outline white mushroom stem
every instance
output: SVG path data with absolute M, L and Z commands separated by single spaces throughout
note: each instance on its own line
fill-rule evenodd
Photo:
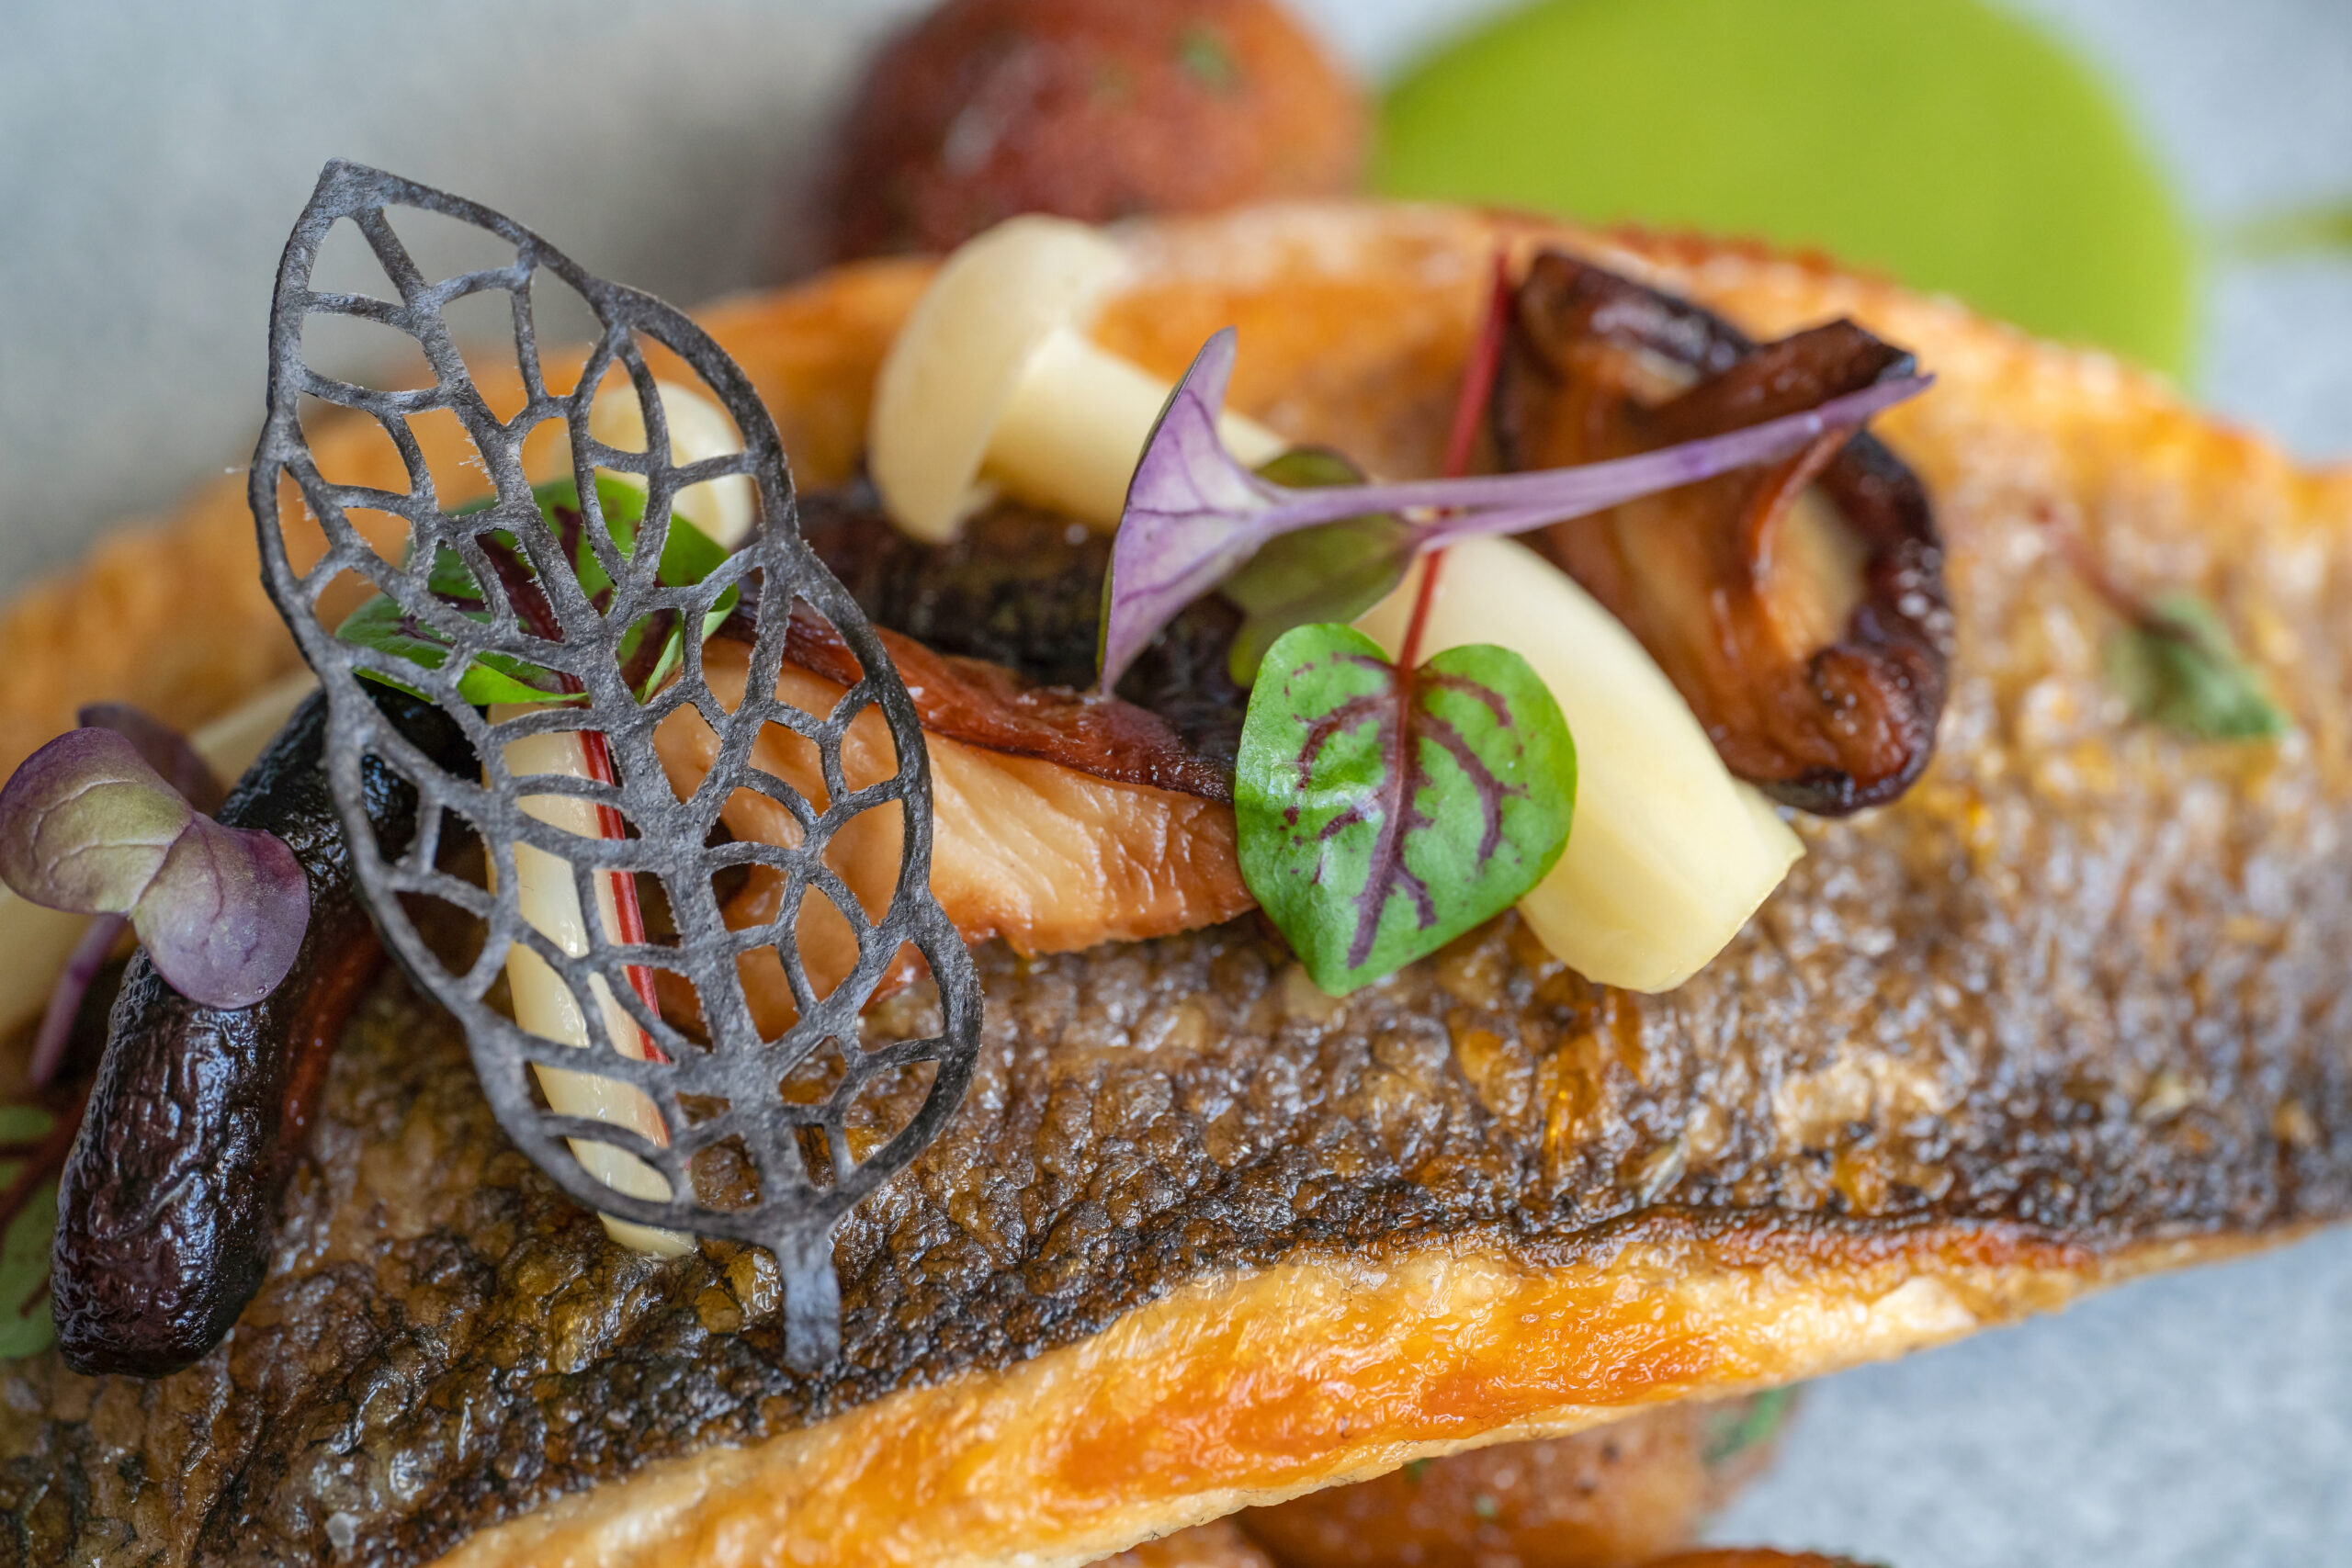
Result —
M 11 1028 L 41 1013 L 93 917 L 43 908 L 0 886 L 0 951 L 8 956 L 0 968 L 0 1028 Z M 247 771 L 317 683 L 307 670 L 266 686 L 235 708 L 196 730 L 188 739 L 219 778 L 232 783 Z
M 1449 547 L 1422 634 L 1422 657 L 1468 643 L 1492 643 L 1519 652 L 1551 690 L 1570 728 L 1577 753 L 1577 789 L 1569 840 L 1555 869 L 1520 901 L 1520 912 L 1551 953 L 1592 980 L 1637 991 L 1659 992 L 1681 984 L 1725 946 L 1803 854 L 1802 843 L 1760 793 L 1732 776 L 1686 702 L 1640 643 L 1575 581 L 1521 544 L 1500 538 L 1471 538 Z M 1419 570 L 1358 624 L 1393 655 L 1401 643 L 1419 580 Z
M 742 441 L 731 419 L 718 404 L 695 390 L 668 380 L 654 383 L 670 433 L 673 463 L 679 467 L 742 451 Z M 755 488 L 749 475 L 735 475 L 690 486 L 676 494 L 673 509 L 726 549 L 734 550 L 749 534 L 756 519 Z M 602 388 L 591 408 L 589 433 L 607 446 L 625 451 L 646 451 L 649 446 L 641 403 L 632 383 Z M 640 490 L 647 487 L 642 476 L 613 471 L 614 478 Z
M 532 844 L 514 845 L 518 900 L 524 919 L 570 955 L 589 952 L 588 931 L 570 863 Z M 586 1117 L 631 1130 L 656 1143 L 667 1143 L 667 1130 L 651 1099 L 633 1086 L 594 1073 L 535 1068 L 549 1106 L 560 1114 Z M 587 1021 L 573 992 L 538 953 L 518 944 L 509 952 L 507 972 L 516 1022 L 528 1032 L 581 1049 L 593 1044 Z M 635 1154 L 611 1145 L 575 1138 L 571 1147 L 584 1168 L 601 1182 L 634 1196 L 665 1201 L 673 1196 L 668 1179 Z M 505 743 L 504 756 L 509 773 L 593 777 L 580 733 L 565 731 L 531 736 Z M 591 839 L 603 836 L 599 811 L 592 803 L 572 796 L 531 795 L 522 801 L 528 814 L 566 832 Z M 649 1049 L 640 1027 L 599 976 L 590 986 L 609 1037 L 629 1055 L 642 1059 Z M 639 1251 L 673 1256 L 691 1249 L 694 1242 L 685 1235 L 600 1215 L 613 1239 Z M 597 915 L 609 940 L 619 940 L 621 926 L 612 876 L 597 877 Z M 528 710 L 504 706 L 492 710 L 494 723 Z
M 983 459 L 980 478 L 997 493 L 1069 514 L 1102 530 L 1115 528 L 1141 451 L 1168 398 L 1172 386 L 1071 330 L 1062 330 L 1050 334 L 1035 353 L 1003 408 Z M 1219 422 L 1226 445 L 1245 466 L 1256 467 L 1283 451 L 1285 443 L 1255 421 L 1227 412 Z
M 1103 295 L 1124 274 L 1125 260 L 1115 243 L 1086 225 L 1054 218 L 1018 217 L 971 241 L 947 260 L 903 326 L 879 372 L 868 433 L 868 467 L 888 513 L 905 533 L 932 542 L 952 538 L 965 518 L 999 494 L 1056 509 L 1103 529 L 1117 525 L 1132 470 L 1171 387 L 1092 342 L 1085 333 Z M 1245 416 L 1227 413 L 1220 430 L 1236 455 L 1253 466 L 1283 450 L 1283 441 Z

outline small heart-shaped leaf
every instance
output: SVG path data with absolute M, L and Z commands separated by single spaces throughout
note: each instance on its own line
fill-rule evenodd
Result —
M 1575 746 L 1555 699 L 1521 657 L 1504 649 L 1480 644 L 1450 649 L 1408 672 L 1400 672 L 1368 637 L 1344 625 L 1315 624 L 1285 633 L 1268 652 L 1246 716 L 1235 784 L 1243 876 L 1322 990 L 1340 996 L 1395 971 L 1507 908 L 1550 871 L 1568 840 L 1575 797 Z

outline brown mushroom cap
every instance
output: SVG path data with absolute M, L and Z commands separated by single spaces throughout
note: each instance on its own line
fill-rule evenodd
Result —
M 1939 540 L 1926 491 L 1898 458 L 1869 434 L 1838 429 L 1791 459 L 1729 473 L 1548 528 L 1532 538 L 1636 635 L 1692 707 L 1729 769 L 1789 806 L 1833 816 L 1893 800 L 1918 778 L 1929 759 L 1945 695 L 1951 630 Z M 1758 346 L 1708 311 L 1560 253 L 1538 255 L 1519 292 L 1493 408 L 1498 447 L 1506 468 L 1539 468 L 1591 462 L 1745 427 L 1910 371 L 1910 355 L 1842 320 Z
M 1098 223 L 1140 213 L 1208 211 L 1263 197 L 1338 194 L 1354 188 L 1363 167 L 1369 118 L 1359 87 L 1278 4 L 1256 0 L 949 0 L 880 52 L 849 116 L 826 207 L 829 253 L 837 260 L 902 251 L 945 251 L 1014 214 L 1041 211 Z

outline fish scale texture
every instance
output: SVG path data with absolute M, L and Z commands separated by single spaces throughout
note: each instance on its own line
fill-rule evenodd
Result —
M 786 1370 L 764 1260 L 718 1246 L 670 1265 L 620 1254 L 499 1137 L 447 1026 L 393 981 L 376 991 L 341 1053 L 269 1280 L 230 1341 L 189 1371 L 156 1383 L 78 1379 L 44 1357 L 0 1367 L 0 1564 L 428 1563 L 485 1527 L 671 1460 L 807 1428 L 875 1442 L 859 1418 L 907 1389 L 982 1383 L 1076 1348 L 1150 1303 L 1213 1314 L 1227 1288 L 1304 1259 L 1388 1257 L 1437 1244 L 1556 1272 L 1609 1255 L 1624 1225 L 1657 1219 L 1736 1243 L 1799 1283 L 1940 1226 L 2047 1239 L 2092 1283 L 2102 1259 L 2153 1242 L 2233 1247 L 2345 1216 L 2352 1204 L 2352 886 L 2344 848 L 2352 821 L 2352 647 L 2333 613 L 2352 585 L 2352 483 L 2295 474 L 2265 447 L 2202 424 L 2098 362 L 2049 351 L 1879 287 L 1724 250 L 1662 243 L 1616 253 L 1769 330 L 1849 308 L 1946 375 L 1944 390 L 1885 426 L 1935 494 L 1948 543 L 1959 652 L 1937 761 L 1903 802 L 1840 823 L 1803 825 L 1809 855 L 1721 959 L 1667 998 L 1603 991 L 1556 965 L 1509 916 L 1342 1004 L 1317 993 L 1256 919 L 1149 943 L 1038 960 L 983 950 L 988 1022 L 975 1088 L 942 1140 L 851 1220 L 841 1237 L 846 1365 L 816 1380 Z M 2076 527 L 2118 574 L 2206 592 L 2280 681 L 2300 732 L 2275 748 L 2198 747 L 2129 722 L 2098 679 L 2104 612 L 2051 556 L 2052 520 Z M 1187 293 L 1184 247 L 1234 243 L 1230 230 L 1170 237 L 1163 290 L 1117 325 L 1146 361 L 1252 303 L 1218 286 Z M 1452 278 L 1470 321 L 1479 269 L 1419 260 L 1340 292 L 1350 310 L 1386 310 L 1430 408 L 1461 343 L 1381 292 L 1397 276 Z M 1329 402 L 1294 407 L 1300 434 L 1347 442 L 1366 366 L 1322 367 Z M 1640 1396 L 1642 1370 L 1598 1371 L 1570 1393 L 1604 1404 Z M 1640 1312 L 1712 1310 L 1670 1272 L 1649 1280 Z M 1490 240 L 1483 229 L 1428 243 L 1474 265 Z M 1418 434 L 1367 454 L 1398 472 Z

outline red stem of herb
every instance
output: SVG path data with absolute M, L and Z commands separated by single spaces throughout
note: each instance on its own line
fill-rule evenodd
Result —
M 481 541 L 486 557 L 499 574 L 516 618 L 536 635 L 551 641 L 561 640 L 562 632 L 550 603 L 519 555 L 492 538 Z M 639 945 L 646 940 L 642 911 L 632 874 L 610 873 L 616 911 L 616 941 Z M 591 778 L 616 787 L 617 778 L 606 738 L 601 731 L 580 731 L 584 764 Z M 626 971 L 630 988 L 651 1014 L 659 1011 L 658 997 L 650 971 L 642 965 L 628 965 Z M 551 522 L 568 555 L 577 558 L 580 514 L 562 508 Z M 599 837 L 618 840 L 627 837 L 627 823 L 616 807 L 601 804 L 596 807 Z M 667 1056 L 640 1026 L 640 1041 L 649 1059 L 666 1063 Z M 576 678 L 558 671 L 560 688 L 574 694 L 582 689 Z
M 1493 256 L 1493 278 L 1487 311 L 1468 360 L 1454 412 L 1443 464 L 1442 478 L 1459 478 L 1466 473 L 1478 431 L 1486 416 L 1500 359 L 1512 298 L 1508 254 L 1498 248 Z M 1408 675 L 1418 667 L 1419 649 L 1442 565 L 1443 550 L 1440 547 L 1425 554 L 1416 599 L 1397 660 L 1399 673 Z
M 611 874 L 618 942 L 628 945 L 642 944 L 646 939 L 642 910 L 633 874 L 620 872 Z M 592 777 L 609 785 L 618 784 L 606 737 L 600 731 L 581 731 L 581 739 L 586 769 Z M 630 987 L 650 1012 L 658 1013 L 660 1006 L 651 973 L 646 966 L 631 964 L 626 970 Z M 616 807 L 601 804 L 596 807 L 600 837 L 616 840 L 627 837 L 626 821 Z M 668 1057 L 641 1028 L 640 1038 L 649 1059 L 665 1063 Z
M 2193 649 L 2204 649 L 2206 641 L 2195 626 L 2156 608 L 2145 597 L 2116 581 L 2079 533 L 2058 519 L 2045 515 L 2038 518 L 2053 540 L 2058 554 L 2083 584 L 2119 618 L 2143 635 L 2165 638 Z

